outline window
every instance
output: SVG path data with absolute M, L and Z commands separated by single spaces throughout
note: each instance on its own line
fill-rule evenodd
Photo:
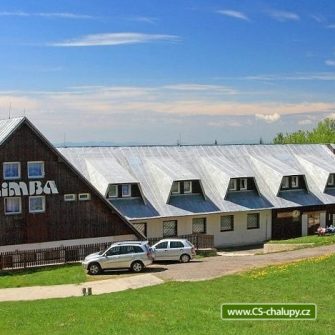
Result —
M 192 193 L 192 181 L 184 181 L 184 193 Z
M 237 190 L 237 180 L 235 179 L 230 179 L 229 186 L 229 190 Z
M 178 241 L 171 241 L 170 244 L 170 248 L 184 248 L 184 244 L 182 242 Z
M 241 178 L 240 181 L 240 190 L 247 190 L 248 187 L 247 178 Z
M 133 224 L 134 226 L 142 235 L 147 236 L 147 223 L 135 223 Z
M 45 197 L 43 196 L 30 196 L 29 199 L 29 212 L 32 213 L 40 213 L 45 212 Z
M 110 185 L 108 197 L 118 197 L 118 185 L 117 185 L 113 184 L 115 185 Z
M 21 199 L 20 197 L 6 197 L 8 198 L 4 198 L 5 215 L 6 214 L 8 215 L 13 214 L 20 214 L 22 210 Z
M 173 194 L 179 194 L 180 192 L 180 182 L 173 182 L 171 192 Z
M 20 163 L 18 162 L 5 162 L 7 163 L 3 163 L 3 177 L 5 180 L 12 179 L 19 179 L 21 175 Z
M 86 201 L 91 199 L 91 197 L 90 193 L 80 193 L 78 196 L 79 201 Z
M 289 177 L 285 176 L 284 178 L 283 176 L 282 183 L 282 189 L 288 189 L 290 185 L 289 184 Z
M 335 182 L 334 174 L 330 174 L 328 179 L 327 186 L 334 186 Z
M 107 256 L 112 256 L 119 255 L 121 250 L 120 246 L 115 246 L 117 247 L 114 247 L 108 250 L 106 253 Z
M 221 232 L 228 231 L 233 231 L 234 229 L 234 216 L 232 215 L 224 215 L 226 216 L 221 216 L 220 221 L 220 230 Z
M 292 188 L 298 188 L 299 186 L 299 176 L 294 176 L 290 177 L 293 179 L 291 179 L 292 183 Z
M 168 244 L 167 240 L 166 242 L 162 242 L 157 245 L 156 248 L 157 249 L 167 249 L 168 245 Z
M 122 187 L 122 197 L 130 197 L 131 195 L 131 185 L 129 184 L 123 184 Z
M 205 234 L 206 232 L 206 218 L 194 218 L 192 221 L 192 233 L 200 233 Z
M 254 213 L 252 214 L 247 214 L 247 229 L 258 229 L 260 228 L 259 217 L 259 213 Z
M 28 162 L 27 165 L 28 174 L 28 178 L 44 178 L 45 173 L 44 172 L 44 162 L 39 162 L 35 161 L 37 162 Z
M 75 201 L 76 199 L 76 194 L 64 194 L 64 201 Z
M 175 220 L 171 220 L 169 221 L 163 221 L 163 237 L 170 237 L 177 236 L 177 221 Z

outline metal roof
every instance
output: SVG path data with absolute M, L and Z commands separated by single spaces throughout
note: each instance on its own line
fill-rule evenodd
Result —
M 108 183 L 117 183 L 121 181 L 132 183 L 136 182 L 140 183 L 145 202 L 140 199 L 118 199 L 110 201 L 125 215 L 131 219 L 142 219 L 152 217 L 163 217 L 191 215 L 205 213 L 243 211 L 270 208 L 286 208 L 322 204 L 335 203 L 335 192 L 328 190 L 324 191 L 329 174 L 335 172 L 335 156 L 326 145 L 234 145 L 212 146 L 153 146 L 123 147 L 81 147 L 59 148 L 58 150 L 102 192 L 106 189 Z M 201 180 L 205 196 L 199 195 L 182 195 L 169 197 L 173 180 Z M 254 191 L 247 191 L 231 193 L 227 191 L 230 178 L 240 177 L 250 177 L 254 178 L 259 194 Z M 289 175 L 303 175 L 308 185 L 308 190 L 296 190 L 279 192 L 282 177 Z M 112 173 L 108 167 L 108 162 L 112 162 L 116 168 Z
M 3 120 L 0 120 L 0 145 L 2 145 L 6 139 L 10 136 L 23 121 L 26 118 L 22 117 L 18 117 L 20 118 L 15 118 Z

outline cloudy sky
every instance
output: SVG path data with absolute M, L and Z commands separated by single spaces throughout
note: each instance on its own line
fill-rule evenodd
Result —
M 61 144 L 65 136 L 67 142 L 99 142 L 119 144 L 175 144 L 179 139 L 184 144 L 203 143 L 252 143 L 260 140 L 269 141 L 279 132 L 313 128 L 317 122 L 326 117 L 335 115 L 335 0 L 314 0 L 304 1 L 276 0 L 216 0 L 171 0 L 167 1 L 147 0 L 1 0 L 0 8 L 0 117 L 27 115 L 52 142 Z

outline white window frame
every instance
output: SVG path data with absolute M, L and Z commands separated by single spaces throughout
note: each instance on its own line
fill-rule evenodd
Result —
M 109 188 L 108 197 L 111 198 L 117 198 L 118 196 L 118 185 L 116 184 L 111 184 Z M 114 188 L 116 192 L 112 192 L 112 191 Z
M 299 176 L 292 176 L 291 178 L 291 182 L 292 188 L 299 188 Z
M 121 189 L 122 197 L 131 197 L 131 184 L 122 184 Z M 127 185 L 128 187 L 129 192 L 128 193 L 124 193 L 124 189 L 123 187 Z
M 183 183 L 184 189 L 184 193 L 187 194 L 192 193 L 192 181 L 184 181 Z M 188 183 L 189 183 L 190 187 L 186 192 L 185 184 Z
M 247 190 L 248 188 L 248 179 L 246 178 L 240 178 L 240 184 L 239 182 L 240 186 L 240 190 Z M 242 186 L 244 180 L 245 185 L 243 188 Z
M 64 201 L 68 202 L 75 201 L 77 197 L 76 198 L 76 194 L 64 194 Z
M 3 179 L 6 180 L 16 180 L 21 178 L 21 163 L 19 162 L 3 162 Z M 6 177 L 5 174 L 5 166 L 10 164 L 17 164 L 18 166 L 18 176 L 16 177 Z
M 5 215 L 14 215 L 21 214 L 22 212 L 22 201 L 21 197 L 5 197 L 4 200 L 4 211 Z M 6 212 L 6 203 L 7 199 L 19 199 L 19 211 L 17 212 Z
M 231 191 L 236 191 L 237 189 L 237 179 L 233 178 L 231 178 L 229 182 L 229 187 L 227 188 Z
M 335 182 L 334 174 L 330 174 L 328 179 L 327 186 L 334 186 Z
M 180 183 L 179 181 L 175 181 L 175 183 L 174 181 L 171 187 L 171 194 L 180 194 Z M 177 190 L 175 191 L 173 190 L 173 186 L 176 185 L 177 185 Z
M 284 176 L 282 180 L 282 189 L 289 189 L 290 185 L 290 178 L 288 176 Z
M 45 196 L 29 196 L 29 213 L 44 213 L 46 208 L 46 205 Z M 42 198 L 42 209 L 40 210 L 32 210 L 31 207 L 30 200 L 36 198 Z
M 33 179 L 44 178 L 45 176 L 45 174 L 44 161 L 28 161 L 27 164 L 27 171 L 28 177 L 29 179 Z M 42 175 L 38 176 L 30 176 L 29 173 L 29 165 L 31 164 L 35 164 L 38 163 L 42 164 Z
M 91 194 L 89 193 L 79 193 L 78 196 L 78 200 L 81 201 L 87 201 L 91 199 Z

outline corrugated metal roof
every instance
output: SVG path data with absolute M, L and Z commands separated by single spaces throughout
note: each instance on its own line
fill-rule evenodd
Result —
M 96 185 L 115 182 L 129 178 L 128 182 L 139 181 L 146 201 L 138 199 L 118 200 L 112 200 L 113 204 L 129 218 L 136 219 L 151 217 L 162 217 L 192 215 L 198 213 L 242 211 L 269 208 L 285 208 L 326 203 L 335 203 L 335 196 L 330 192 L 322 192 L 325 186 L 327 174 L 335 172 L 335 156 L 326 145 L 229 145 L 225 146 L 178 146 L 126 147 L 103 147 L 59 148 L 60 152 L 90 180 Z M 174 196 L 169 199 L 171 187 L 174 180 L 187 180 L 199 178 L 206 196 L 196 195 Z M 227 193 L 229 179 L 239 177 L 254 177 L 260 194 L 250 191 L 243 192 Z M 308 191 L 291 191 L 279 192 L 282 177 L 288 175 L 305 175 L 308 186 Z M 100 166 L 101 159 L 107 159 L 118 163 L 116 175 L 109 173 L 108 168 Z M 87 161 L 101 174 L 101 178 L 95 173 L 92 178 L 87 170 Z M 324 175 L 319 174 L 322 169 Z M 99 185 L 99 189 L 105 189 Z
M 15 118 L 3 120 L 0 120 L 0 145 L 3 144 L 10 134 L 12 134 L 15 129 L 22 123 L 25 118 L 23 117 L 18 117 L 20 118 Z

